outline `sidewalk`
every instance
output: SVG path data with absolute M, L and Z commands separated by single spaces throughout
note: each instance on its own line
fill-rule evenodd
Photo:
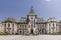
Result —
M 7 36 L 0 36 L 0 40 L 61 40 L 61 35 L 44 35 L 32 36 L 28 36 L 16 35 L 9 35 Z

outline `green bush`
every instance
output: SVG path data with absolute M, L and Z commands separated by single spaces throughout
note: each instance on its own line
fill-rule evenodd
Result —
M 57 35 L 57 32 L 52 32 L 54 33 L 47 33 L 50 35 Z
M 61 35 L 61 32 L 56 33 L 59 35 Z
M 0 35 L 10 35 L 10 33 L 8 32 L 0 32 Z

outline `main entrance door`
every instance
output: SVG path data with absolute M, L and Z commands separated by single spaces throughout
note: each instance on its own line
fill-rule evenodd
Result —
M 31 29 L 31 34 L 33 34 L 33 29 Z

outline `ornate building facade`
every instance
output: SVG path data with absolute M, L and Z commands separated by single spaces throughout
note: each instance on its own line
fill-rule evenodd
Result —
M 25 19 L 25 17 L 21 17 L 20 21 L 17 21 L 13 18 L 8 18 L 4 20 L 4 21 L 0 23 L 0 32 L 9 32 L 11 34 L 15 34 L 24 35 L 37 34 L 35 35 L 40 34 L 44 34 L 57 32 L 61 31 L 60 28 L 61 28 L 60 24 L 61 24 L 59 21 L 54 18 L 50 18 L 46 21 L 42 18 L 37 17 L 37 16 L 34 11 L 32 6 L 31 9 L 29 13 Z

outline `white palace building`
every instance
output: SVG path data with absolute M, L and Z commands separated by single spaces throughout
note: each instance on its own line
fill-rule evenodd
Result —
M 37 16 L 34 11 L 32 6 L 31 9 L 26 18 L 25 17 L 21 17 L 20 21 L 17 21 L 13 18 L 8 18 L 1 22 L 0 25 L 0 32 L 9 32 L 10 34 L 14 34 L 25 35 L 30 34 L 28 35 L 33 34 L 43 34 L 52 33 L 56 33 L 61 31 L 61 21 L 59 21 L 55 18 L 50 18 L 46 21 L 42 18 L 37 17 Z

